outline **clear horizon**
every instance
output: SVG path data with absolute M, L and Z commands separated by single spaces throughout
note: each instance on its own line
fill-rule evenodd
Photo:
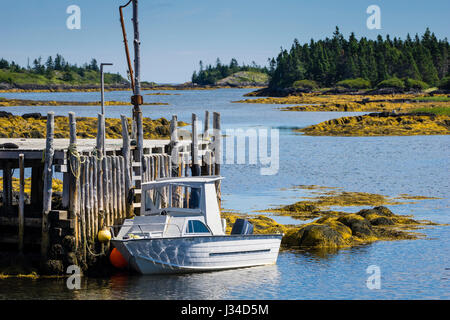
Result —
M 153 81 L 159 83 L 180 83 L 189 81 L 200 60 L 207 64 L 214 64 L 218 57 L 224 64 L 235 58 L 241 63 L 249 64 L 253 61 L 260 65 L 267 65 L 267 59 L 277 56 L 281 47 L 289 48 L 296 37 L 302 43 L 331 37 L 337 25 L 346 38 L 353 31 L 357 38 L 364 37 L 374 39 L 379 35 L 405 39 L 407 35 L 423 34 L 427 27 L 440 39 L 449 38 L 450 22 L 447 15 L 450 10 L 450 1 L 368 1 L 348 0 L 345 5 L 329 0 L 312 3 L 308 1 L 283 0 L 276 3 L 266 0 L 229 1 L 225 2 L 201 0 L 194 1 L 178 0 L 139 0 L 139 14 L 141 41 L 142 81 Z M 3 4 L 0 14 L 0 22 L 3 32 L 3 41 L 0 57 L 27 66 L 27 58 L 31 60 L 40 56 L 44 59 L 59 53 L 69 62 L 80 65 L 94 58 L 99 62 L 112 62 L 115 66 L 107 67 L 106 71 L 126 75 L 126 63 L 119 17 L 118 7 L 128 1 L 113 1 L 101 0 L 93 2 L 85 0 L 35 1 L 18 0 Z M 365 11 L 373 3 L 381 8 L 381 29 L 369 30 L 365 24 L 370 15 Z M 66 21 L 70 15 L 65 11 L 72 4 L 81 8 L 81 30 L 71 30 L 67 28 Z M 124 10 L 128 41 L 132 53 L 132 40 L 131 5 Z

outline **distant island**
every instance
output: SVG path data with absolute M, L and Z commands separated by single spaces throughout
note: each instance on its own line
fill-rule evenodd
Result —
M 4 59 L 0 59 L 0 90 L 19 89 L 32 90 L 47 89 L 49 90 L 61 88 L 67 89 L 71 88 L 76 89 L 92 89 L 99 87 L 100 79 L 100 70 L 96 59 L 92 59 L 90 63 L 86 63 L 81 66 L 67 62 L 59 53 L 55 57 L 49 56 L 44 63 L 41 57 L 34 59 L 27 67 L 23 67 L 12 61 L 10 62 Z M 104 73 L 104 79 L 106 87 L 116 87 L 129 88 L 129 82 L 118 73 Z
M 201 60 L 199 64 L 199 71 L 194 71 L 192 77 L 192 83 L 196 85 L 211 86 L 229 86 L 233 87 L 252 86 L 267 86 L 269 83 L 269 71 L 267 67 L 261 67 L 254 62 L 250 65 L 240 64 L 233 58 L 228 65 L 221 62 L 219 58 L 217 58 L 215 66 L 210 65 L 205 66 Z

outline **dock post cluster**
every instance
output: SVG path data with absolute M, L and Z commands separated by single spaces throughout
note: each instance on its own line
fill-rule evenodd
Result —
M 75 264 L 87 271 L 103 264 L 111 248 L 109 244 L 99 243 L 97 233 L 104 227 L 121 225 L 124 220 L 140 214 L 140 203 L 136 204 L 135 200 L 140 193 L 139 185 L 162 177 L 209 175 L 220 174 L 220 165 L 212 163 L 221 151 L 211 148 L 213 140 L 222 138 L 209 131 L 209 111 L 205 115 L 204 132 L 198 133 L 197 115 L 192 114 L 192 131 L 186 140 L 186 131 L 178 127 L 178 116 L 173 115 L 170 127 L 171 140 L 143 140 L 142 146 L 138 146 L 133 142 L 129 118 L 121 115 L 122 139 L 106 139 L 105 119 L 103 114 L 98 115 L 98 139 L 79 139 L 80 134 L 77 130 L 77 119 L 74 112 L 68 113 L 69 139 L 54 139 L 55 115 L 51 111 L 47 116 L 47 130 L 46 139 L 9 139 L 0 150 L 0 168 L 2 172 L 2 189 L 0 201 L 0 252 L 13 252 L 31 257 L 37 256 L 41 272 L 52 274 L 64 274 L 67 266 Z M 142 154 L 139 170 L 133 170 L 137 167 L 135 153 L 138 147 L 142 147 Z M 220 115 L 214 112 L 213 129 L 220 129 Z M 177 153 L 176 161 L 172 157 L 174 148 Z

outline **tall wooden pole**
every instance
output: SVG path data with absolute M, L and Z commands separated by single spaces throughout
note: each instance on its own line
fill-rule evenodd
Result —
M 133 113 L 136 124 L 136 138 L 138 155 L 139 161 L 141 161 L 143 146 L 143 135 L 142 116 L 142 112 L 140 106 L 143 102 L 140 90 L 140 47 L 139 32 L 138 9 L 138 0 L 133 0 L 133 17 L 134 39 L 134 95 L 132 98 L 132 103 L 134 107 Z

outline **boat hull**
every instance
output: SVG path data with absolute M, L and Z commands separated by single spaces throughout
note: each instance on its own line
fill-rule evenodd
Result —
M 128 262 L 130 267 L 142 274 L 186 273 L 193 272 L 199 272 L 275 264 L 278 256 L 282 235 L 241 235 L 219 236 L 208 236 L 168 238 L 112 240 L 112 244 L 117 248 Z

